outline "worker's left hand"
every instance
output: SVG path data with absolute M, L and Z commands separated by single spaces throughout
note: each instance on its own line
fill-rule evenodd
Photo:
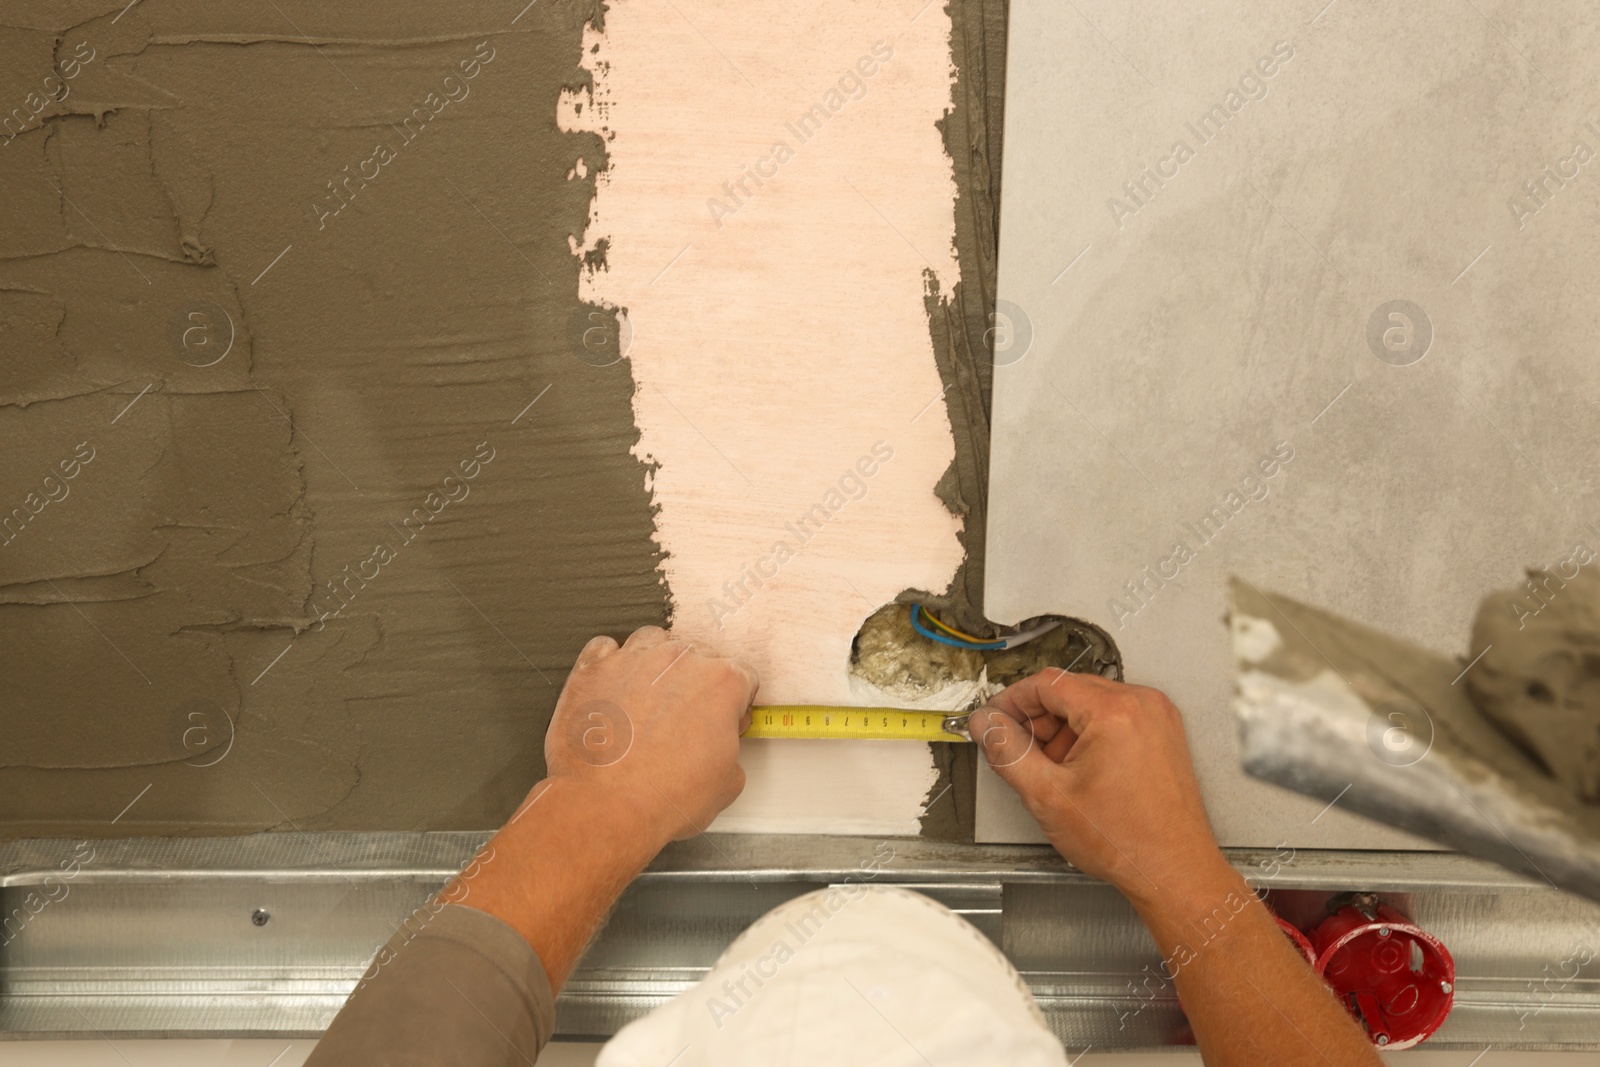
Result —
M 611 637 L 595 637 L 582 650 L 560 696 L 544 745 L 550 778 L 590 790 L 608 803 L 619 803 L 638 818 L 639 831 L 656 833 L 659 844 L 699 834 L 743 789 L 745 775 L 738 763 L 739 735 L 746 728 L 759 677 L 751 667 L 676 639 L 659 627 L 648 626 L 635 631 L 621 647 Z

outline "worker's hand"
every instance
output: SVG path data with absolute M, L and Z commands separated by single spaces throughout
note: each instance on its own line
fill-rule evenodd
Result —
M 638 832 L 655 835 L 657 845 L 697 834 L 742 791 L 745 777 L 738 763 L 739 735 L 749 724 L 749 710 L 759 681 L 753 668 L 675 639 L 659 627 L 637 629 L 622 646 L 605 635 L 592 639 L 580 653 L 561 693 L 546 737 L 545 752 L 550 779 L 580 786 L 608 804 L 620 803 L 638 819 Z
M 970 731 L 998 775 L 1016 790 L 1055 848 L 1075 866 L 1118 887 L 1136 903 L 1223 863 L 1206 817 L 1177 708 L 1160 691 L 1048 668 L 1003 690 L 970 717 Z

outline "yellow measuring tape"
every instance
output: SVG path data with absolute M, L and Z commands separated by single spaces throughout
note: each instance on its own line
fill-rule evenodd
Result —
M 949 725 L 965 730 L 966 716 L 946 711 L 926 711 L 879 707 L 846 707 L 807 705 L 757 705 L 752 708 L 752 724 L 742 736 L 750 738 L 900 740 L 959 742 L 969 740 L 964 734 L 946 729 L 947 720 L 954 719 Z

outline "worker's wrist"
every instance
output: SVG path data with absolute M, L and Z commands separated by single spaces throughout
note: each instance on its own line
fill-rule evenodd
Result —
M 1198 849 L 1165 865 L 1151 878 L 1140 878 L 1118 887 L 1151 929 L 1167 921 L 1183 924 L 1212 913 L 1218 904 L 1231 896 L 1251 893 L 1248 885 L 1217 847 Z
M 643 869 L 672 839 L 677 824 L 670 811 L 663 812 L 659 795 L 638 795 L 631 782 L 604 779 L 595 774 L 562 774 L 549 777 L 537 785 L 524 803 L 524 810 L 531 808 L 529 818 L 537 818 L 547 799 L 553 802 L 550 807 L 562 809 L 561 818 L 575 820 L 587 837 L 616 852 L 620 865 Z

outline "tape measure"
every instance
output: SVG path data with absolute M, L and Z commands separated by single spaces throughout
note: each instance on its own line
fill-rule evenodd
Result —
M 964 742 L 969 740 L 965 733 L 967 716 L 946 711 L 929 711 L 879 707 L 846 707 L 811 705 L 757 705 L 752 708 L 752 725 L 742 736 L 748 738 L 895 740 L 946 742 Z

